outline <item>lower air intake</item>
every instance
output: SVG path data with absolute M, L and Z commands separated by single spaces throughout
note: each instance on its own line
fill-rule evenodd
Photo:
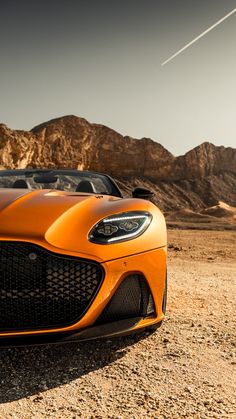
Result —
M 127 277 L 121 284 L 100 316 L 95 324 L 102 324 L 120 320 L 125 319 L 136 317 L 145 317 L 153 315 L 155 311 L 154 304 L 150 289 L 144 277 L 138 274 L 134 274 Z
M 103 270 L 100 265 L 94 262 L 53 253 L 33 244 L 20 242 L 0 242 L 0 331 L 27 330 L 61 327 L 75 323 L 79 320 L 88 308 L 101 285 L 103 278 Z

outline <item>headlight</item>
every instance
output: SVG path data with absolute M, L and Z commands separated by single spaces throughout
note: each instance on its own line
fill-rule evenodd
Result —
M 150 213 L 142 211 L 135 211 L 131 212 L 126 212 L 106 217 L 95 225 L 89 234 L 89 240 L 92 242 L 102 244 L 111 244 L 116 242 L 129 240 L 137 237 L 141 235 L 147 228 L 151 222 L 152 216 Z

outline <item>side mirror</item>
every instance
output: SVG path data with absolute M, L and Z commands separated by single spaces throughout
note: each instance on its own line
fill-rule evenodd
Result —
M 132 196 L 133 198 L 137 198 L 149 200 L 153 197 L 154 193 L 151 191 L 145 188 L 140 187 L 136 187 L 132 192 Z

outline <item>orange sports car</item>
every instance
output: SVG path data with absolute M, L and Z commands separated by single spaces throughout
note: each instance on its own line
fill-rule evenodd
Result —
M 167 290 L 166 271 L 167 234 L 164 217 L 158 208 L 149 200 L 151 192 L 142 188 L 134 189 L 132 198 L 123 198 L 121 192 L 116 184 L 109 176 L 88 171 L 44 169 L 0 170 L 0 344 L 20 344 L 56 341 L 86 340 L 101 337 L 118 335 L 146 328 L 153 329 L 160 325 L 165 315 Z

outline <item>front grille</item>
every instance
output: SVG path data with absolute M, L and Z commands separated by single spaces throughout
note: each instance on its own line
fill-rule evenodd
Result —
M 78 321 L 88 308 L 99 289 L 103 280 L 103 270 L 101 266 L 94 262 L 53 253 L 31 243 L 0 242 L 0 331 L 25 330 L 31 330 L 69 325 Z

